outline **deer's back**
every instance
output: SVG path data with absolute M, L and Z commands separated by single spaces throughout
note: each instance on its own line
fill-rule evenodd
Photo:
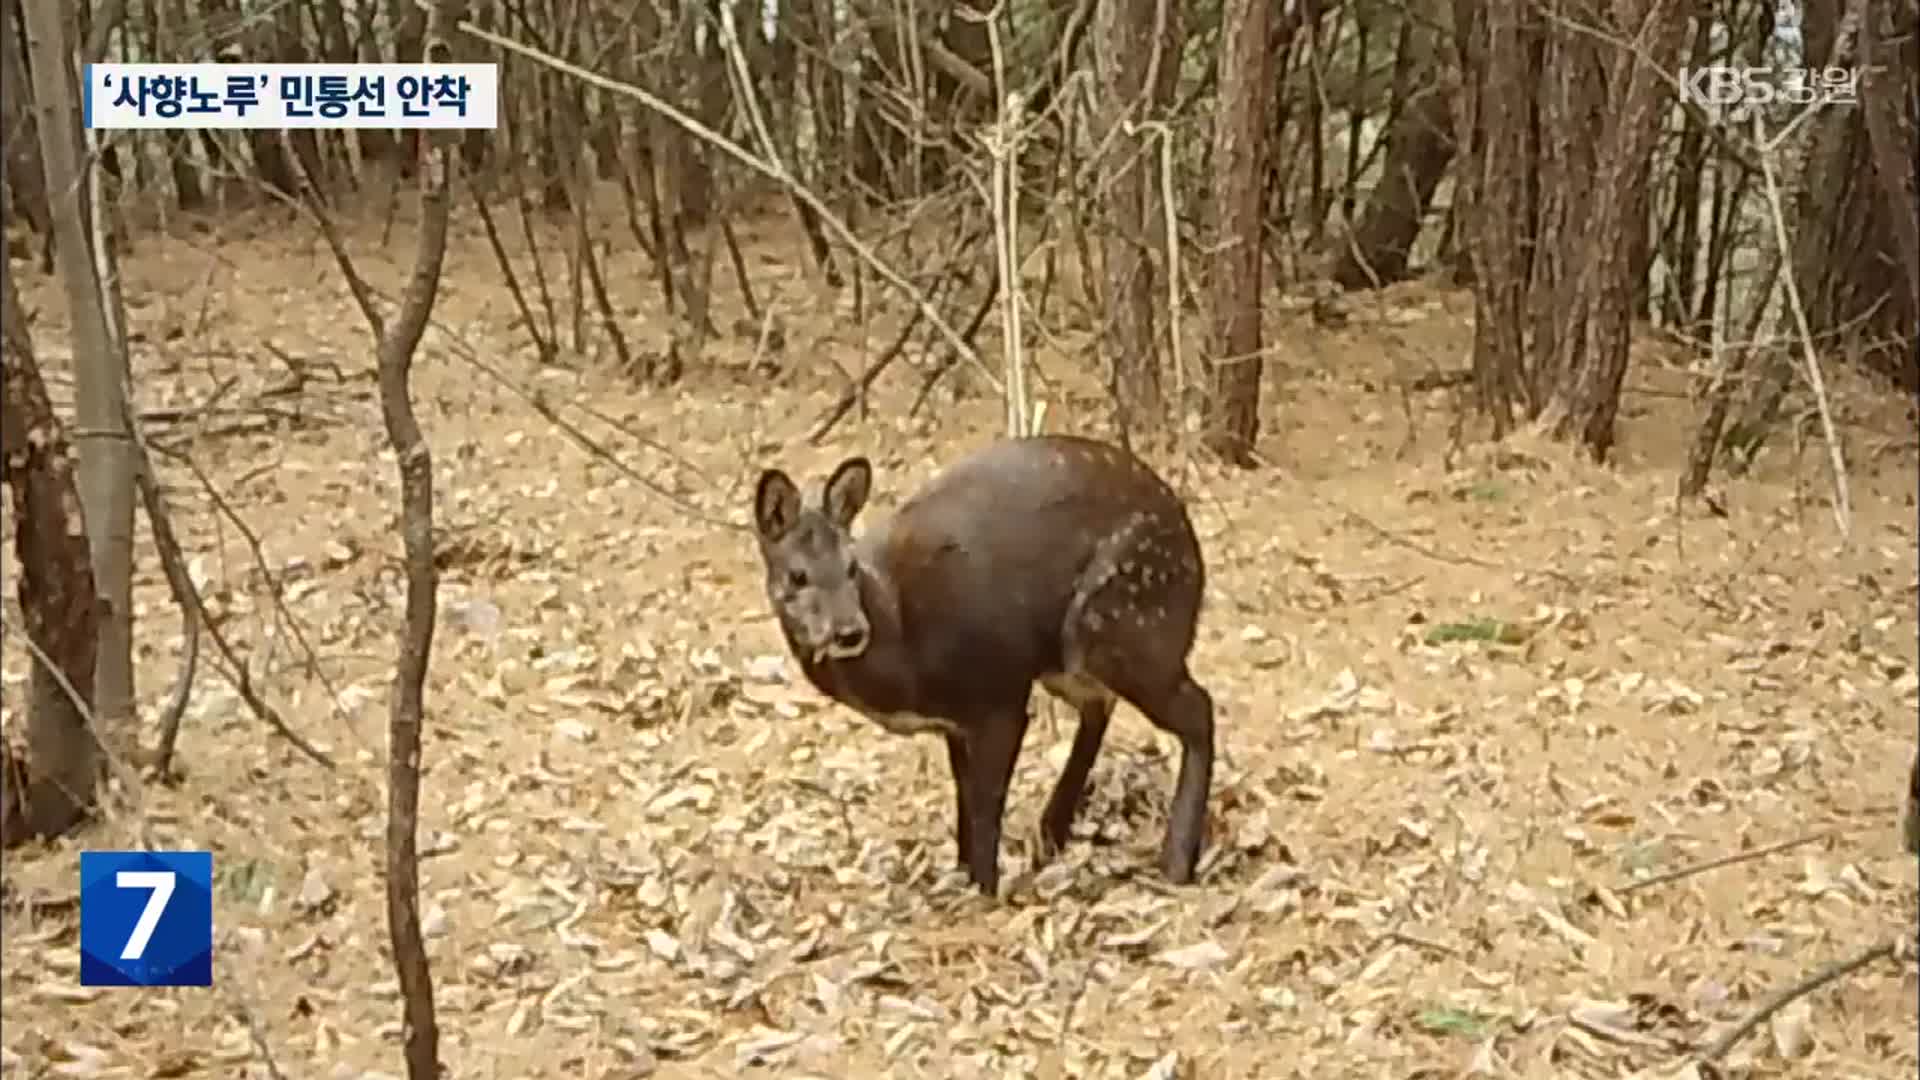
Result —
M 1142 597 L 1146 603 L 1197 603 L 1204 571 L 1183 504 L 1169 487 L 1138 460 L 1116 447 L 1068 435 L 999 441 L 956 462 L 905 503 L 888 524 L 866 538 L 868 556 L 893 582 L 900 598 L 902 622 L 923 672 L 950 672 L 1024 688 L 1034 677 L 1061 670 L 1060 628 L 1083 574 L 1110 538 L 1128 533 L 1143 541 L 1138 557 L 1167 561 L 1166 573 L 1153 575 L 1182 597 Z

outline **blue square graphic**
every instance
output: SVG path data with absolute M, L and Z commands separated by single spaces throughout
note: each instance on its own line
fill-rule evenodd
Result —
M 212 921 L 211 902 L 212 857 L 210 851 L 87 851 L 80 854 L 80 982 L 84 986 L 211 986 Z

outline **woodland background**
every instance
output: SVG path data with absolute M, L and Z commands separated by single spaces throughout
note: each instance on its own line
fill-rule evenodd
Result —
M 1910 4 L 1640 0 L 891 2 L 409 3 L 0 0 L 6 215 L 4 734 L 5 933 L 0 1068 L 19 1075 L 500 1076 L 1911 1076 L 1915 870 L 1892 825 L 1915 752 L 1920 240 L 1920 40 Z M 1210 566 L 1196 670 L 1221 705 L 1211 844 L 1198 885 L 1176 891 L 1143 872 L 1162 828 L 1172 748 L 1139 721 L 1115 726 L 1074 845 L 1054 866 L 1033 866 L 1028 821 L 1067 747 L 1044 704 L 1010 799 L 1006 895 L 983 902 L 950 870 L 946 765 L 931 744 L 885 736 L 812 694 L 782 655 L 744 523 L 753 475 L 775 461 L 812 478 L 855 451 L 880 466 L 879 513 L 969 446 L 1037 428 L 1125 438 L 1188 497 Z M 89 59 L 411 61 L 426 56 L 502 64 L 498 132 L 82 132 L 74 74 Z M 102 992 L 77 985 L 75 854 L 81 847 L 213 848 L 218 940 L 212 991 Z M 1705 64 L 1861 70 L 1856 104 L 1704 110 L 1676 93 L 1680 70 Z

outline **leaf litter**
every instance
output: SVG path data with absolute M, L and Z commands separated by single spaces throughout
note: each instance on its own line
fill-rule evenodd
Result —
M 465 370 L 432 330 L 415 381 L 441 490 L 442 627 L 429 686 L 421 824 L 422 921 L 435 974 L 444 1059 L 454 1074 L 540 1076 L 1218 1077 L 1368 1075 L 1706 1076 L 1686 1053 L 1807 970 L 1912 923 L 1916 868 L 1896 852 L 1893 823 L 1918 701 L 1912 460 L 1881 458 L 1856 477 L 1860 544 L 1841 552 L 1782 460 L 1729 488 L 1729 518 L 1673 517 L 1669 490 L 1688 417 L 1666 397 L 1622 418 L 1630 463 L 1602 472 L 1553 448 L 1469 448 L 1448 472 L 1436 438 L 1401 461 L 1405 419 L 1366 397 L 1389 351 L 1360 315 L 1343 331 L 1302 328 L 1272 362 L 1307 374 L 1273 410 L 1270 438 L 1294 479 L 1183 469 L 1209 559 L 1210 595 L 1193 666 L 1218 699 L 1220 749 L 1201 884 L 1174 890 L 1153 871 L 1175 764 L 1170 742 L 1130 715 L 1114 725 L 1068 851 L 1036 866 L 1035 816 L 1064 757 L 1072 717 L 1039 701 L 1008 809 L 1000 902 L 974 896 L 955 866 L 950 783 L 938 744 L 884 736 L 806 688 L 767 615 L 749 539 L 685 518 Z M 216 989 L 132 995 L 79 987 L 73 906 L 27 900 L 71 894 L 75 851 L 142 842 L 125 814 L 72 841 L 10 857 L 0 1066 L 10 1075 L 268 1075 L 238 1001 L 288 1075 L 378 1077 L 398 1068 L 399 1005 L 389 963 L 382 890 L 384 711 L 399 600 L 393 478 L 370 397 L 345 395 L 323 427 L 202 439 L 192 451 L 252 524 L 329 681 L 324 691 L 290 643 L 249 555 L 184 475 L 167 480 L 196 576 L 289 723 L 350 757 L 325 777 L 261 732 L 219 679 L 203 673 L 181 737 L 182 782 L 144 792 L 147 837 L 216 851 Z M 583 368 L 536 369 L 517 342 L 483 236 L 457 228 L 440 319 L 514 352 L 510 368 L 556 403 L 577 395 L 678 450 L 706 479 L 642 446 L 614 447 L 715 518 L 739 521 L 751 473 L 839 390 L 806 374 L 753 372 L 750 341 L 719 340 L 682 388 L 653 392 Z M 1910 949 L 1785 1009 L 1719 1064 L 1747 1076 L 1912 1075 Z M 266 237 L 225 243 L 216 273 L 205 355 L 247 355 L 256 342 L 352 364 L 371 354 L 348 298 L 319 260 Z M 856 450 L 875 455 L 885 507 L 998 422 L 991 400 L 939 398 L 942 420 L 894 423 L 918 382 L 877 382 L 871 420 L 846 422 L 829 445 L 786 450 L 782 464 L 813 475 Z M 181 650 L 158 569 L 143 545 L 137 580 L 143 698 L 162 694 Z M 1392 330 L 1461 353 L 1470 303 L 1406 285 L 1410 315 Z M 154 237 L 126 261 L 127 286 L 187 312 L 203 300 L 153 291 L 170 261 L 216 266 L 191 240 Z M 204 364 L 167 364 L 146 344 L 134 356 L 143 401 L 191 402 L 213 386 Z M 831 323 L 797 320 L 806 284 L 767 284 L 795 339 L 855 370 L 863 359 Z M 615 254 L 606 272 L 634 303 L 652 304 L 644 261 Z M 61 309 L 48 281 L 22 281 L 43 335 L 58 335 Z M 404 275 L 363 223 L 351 237 L 383 287 Z M 1096 416 L 1097 388 L 1067 383 L 1053 416 Z M 1811 844 L 1689 873 L 1690 866 L 1812 835 Z M 775 226 L 743 222 L 743 243 L 791 243 Z M 273 281 L 290 273 L 312 299 L 289 308 Z M 6 687 L 21 687 L 26 658 L 7 649 Z

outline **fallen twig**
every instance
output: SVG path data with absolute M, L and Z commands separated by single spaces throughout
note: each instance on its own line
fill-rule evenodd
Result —
M 229 1004 L 234 1014 L 247 1029 L 250 1041 L 258 1055 L 265 1070 L 272 1080 L 286 1080 L 285 1075 L 279 1068 L 265 1037 L 264 1029 L 257 1018 L 247 1006 L 237 998 L 229 996 Z
M 1822 832 L 1808 835 L 1682 867 L 1647 878 L 1623 884 L 1613 890 L 1616 895 L 1623 895 L 1679 880 L 1738 863 L 1750 861 L 1827 838 L 1831 833 Z
M 1699 1060 L 1710 1062 L 1718 1060 L 1733 1046 L 1759 1025 L 1788 1004 L 1879 959 L 1892 956 L 1896 945 L 1890 941 L 1873 946 L 1848 959 L 1830 965 L 1768 997 L 1743 1020 L 1702 1048 L 1697 1055 Z

